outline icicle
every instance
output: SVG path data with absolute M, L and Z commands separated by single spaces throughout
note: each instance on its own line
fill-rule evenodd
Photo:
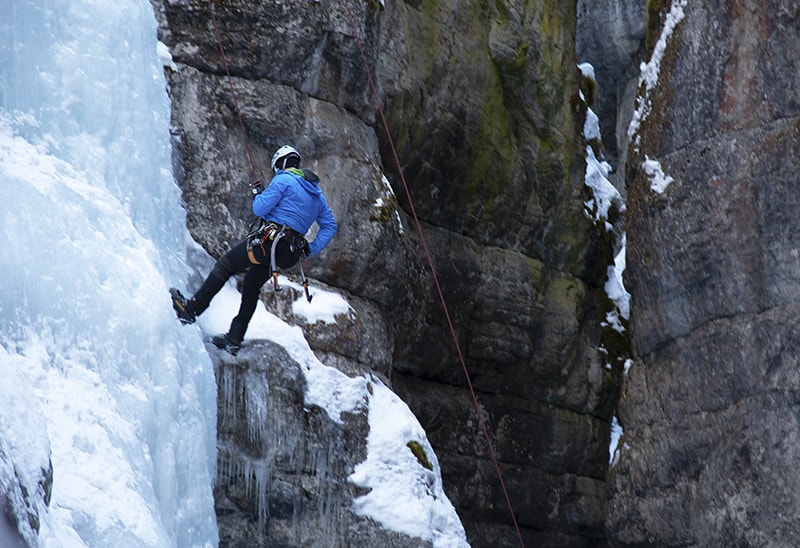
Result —
M 224 429 L 233 428 L 235 421 L 237 407 L 236 402 L 237 374 L 235 368 L 231 367 L 227 367 L 223 364 L 219 364 L 219 374 L 221 378 L 220 385 L 220 391 L 222 395 L 223 401 L 220 418 L 220 424 Z
M 269 384 L 266 375 L 262 372 L 247 372 L 244 383 L 243 394 L 245 419 L 248 427 L 247 438 L 254 446 L 266 449 L 268 442 L 267 438 L 268 414 Z M 266 455 L 266 450 L 261 453 Z
M 242 483 L 247 498 L 253 502 L 257 525 L 258 529 L 262 531 L 266 530 L 269 518 L 269 494 L 271 483 L 272 467 L 266 459 L 253 459 L 239 455 L 234 464 L 233 459 L 229 459 L 229 477 L 239 478 Z

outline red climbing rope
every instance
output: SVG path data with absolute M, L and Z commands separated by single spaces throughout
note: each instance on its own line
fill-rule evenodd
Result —
M 244 126 L 243 118 L 241 114 L 234 89 L 233 83 L 225 53 L 216 20 L 213 8 L 212 0 L 208 0 L 208 6 L 215 34 L 216 39 L 218 43 L 222 61 L 226 72 L 231 92 L 234 105 L 242 132 L 245 148 L 251 171 L 252 180 L 250 186 L 254 186 L 258 184 L 258 177 L 248 140 L 247 133 Z
M 455 346 L 476 411 L 480 425 L 487 443 L 490 454 L 521 546 L 524 548 L 524 542 L 521 533 L 502 475 L 491 440 L 460 346 L 455 329 L 453 324 L 422 228 L 421 224 L 416 212 L 409 188 L 405 179 L 403 172 L 374 81 L 367 60 L 362 44 L 349 4 L 348 0 L 344 2 L 356 40 L 369 82 L 378 110 L 405 192 L 427 260 L 443 309 L 450 332 Z

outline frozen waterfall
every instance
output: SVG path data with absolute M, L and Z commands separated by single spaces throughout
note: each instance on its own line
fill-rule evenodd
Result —
M 0 500 L 13 501 L 12 521 L 19 520 L 28 541 L 38 532 L 41 546 L 215 546 L 218 541 L 212 494 L 215 463 L 216 390 L 212 365 L 197 331 L 181 331 L 168 302 L 168 280 L 188 278 L 184 257 L 191 241 L 186 231 L 179 192 L 171 173 L 168 97 L 157 50 L 156 22 L 148 0 L 93 1 L 89 0 L 6 0 L 0 4 L 0 205 L 2 296 L 0 300 L 0 430 Z M 52 459 L 52 496 L 48 508 L 42 500 Z

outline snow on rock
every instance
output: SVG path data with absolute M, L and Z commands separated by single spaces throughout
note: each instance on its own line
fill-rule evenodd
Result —
M 433 546 L 452 547 L 468 546 L 465 533 L 452 505 L 444 493 L 439 463 L 422 427 L 403 401 L 382 383 L 373 380 L 369 400 L 369 419 L 368 458 L 358 465 L 349 480 L 358 486 L 372 489 L 369 493 L 356 499 L 354 504 L 356 512 L 368 516 L 393 530 L 431 542 Z M 428 463 L 421 462 L 407 445 L 414 441 L 421 446 Z
M 620 212 L 625 212 L 625 205 L 619 192 L 609 180 L 608 176 L 612 169 L 610 164 L 597 158 L 592 146 L 586 145 L 586 160 L 585 183 L 592 191 L 593 198 L 584 204 L 586 214 L 596 222 L 603 222 L 607 230 L 611 230 L 612 226 L 608 221 L 609 212 L 612 206 L 616 206 Z M 600 130 L 598 117 L 591 109 L 587 109 L 586 120 L 584 124 L 584 137 L 587 142 L 595 139 L 600 140 Z
M 606 320 L 611 327 L 619 332 L 624 332 L 624 328 L 621 322 L 620 317 L 625 320 L 630 319 L 630 295 L 624 285 L 623 276 L 626 266 L 626 233 L 621 236 L 621 246 L 614 259 L 614 264 L 607 267 L 607 279 L 605 285 L 605 290 L 608 295 L 610 300 L 615 304 L 615 310 L 607 314 Z
M 586 214 L 596 222 L 603 222 L 606 230 L 610 231 L 613 227 L 608 221 L 609 211 L 614 204 L 623 212 L 625 207 L 619 192 L 608 179 L 611 167 L 607 162 L 598 160 L 591 147 L 586 146 L 586 165 L 585 184 L 592 189 L 593 198 L 584 203 Z
M 612 418 L 610 443 L 609 448 L 609 465 L 612 467 L 619 461 L 620 453 L 619 442 L 623 435 L 624 431 L 616 416 Z
M 673 178 L 670 176 L 665 174 L 659 162 L 646 156 L 645 160 L 642 164 L 643 169 L 651 181 L 651 190 L 658 194 L 663 194 L 669 185 L 673 182 Z
M 370 427 L 367 443 L 367 459 L 357 466 L 349 481 L 371 491 L 353 502 L 355 511 L 376 521 L 387 529 L 431 542 L 436 546 L 458 547 L 468 545 L 463 527 L 442 486 L 441 469 L 425 432 L 406 404 L 386 386 L 374 378 L 362 376 L 351 377 L 320 362 L 309 347 L 300 327 L 290 325 L 259 305 L 246 333 L 245 342 L 262 339 L 272 341 L 282 346 L 293 360 L 300 365 L 306 380 L 305 404 L 319 406 L 337 423 L 342 424 L 342 413 L 367 409 Z M 240 295 L 231 281 L 213 300 L 210 307 L 198 320 L 200 327 L 208 335 L 226 330 L 239 305 Z M 305 317 L 330 322 L 339 314 L 351 313 L 352 309 L 343 296 L 315 288 L 315 297 L 307 310 L 304 295 L 294 303 L 295 309 L 305 310 Z M 416 441 L 422 448 L 433 469 L 424 468 L 407 445 Z M 281 276 L 279 285 L 301 287 Z
M 684 9 L 688 0 L 675 0 L 672 4 L 671 8 L 666 18 L 662 32 L 655 46 L 649 61 L 640 65 L 640 87 L 644 86 L 643 95 L 637 98 L 637 104 L 627 131 L 629 138 L 633 138 L 637 132 L 642 122 L 650 113 L 652 106 L 649 99 L 650 91 L 654 89 L 658 82 L 660 67 L 666 48 L 667 43 L 673 31 L 684 17 Z

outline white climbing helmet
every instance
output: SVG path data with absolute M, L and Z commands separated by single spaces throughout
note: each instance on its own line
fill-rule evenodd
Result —
M 300 163 L 301 158 L 298 152 L 292 146 L 284 145 L 279 148 L 272 157 L 271 167 L 274 172 L 280 169 L 285 169 L 287 162 L 290 158 L 296 158 L 296 161 L 289 167 L 298 167 Z

